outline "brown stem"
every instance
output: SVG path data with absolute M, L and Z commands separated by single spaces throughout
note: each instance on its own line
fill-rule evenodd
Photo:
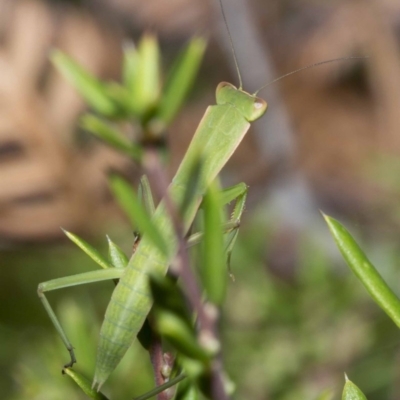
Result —
M 143 163 L 145 170 L 149 177 L 153 182 L 158 195 L 163 198 L 168 212 L 171 217 L 178 240 L 178 252 L 174 262 L 174 267 L 173 271 L 182 279 L 185 292 L 192 308 L 197 314 L 200 328 L 199 333 L 200 339 L 207 337 L 212 340 L 218 341 L 218 331 L 217 327 L 218 315 L 218 311 L 211 305 L 203 305 L 201 291 L 195 276 L 190 266 L 190 261 L 184 236 L 183 224 L 177 212 L 176 208 L 168 194 L 168 183 L 157 153 L 156 149 L 149 149 L 146 153 Z M 222 366 L 221 357 L 220 355 L 213 360 L 211 367 L 211 390 L 212 398 L 216 400 L 229 400 L 224 388 L 222 373 Z
M 157 387 L 166 382 L 162 374 L 162 370 L 164 365 L 163 357 L 163 353 L 161 339 L 158 335 L 154 334 L 149 348 L 150 358 L 152 364 L 154 375 L 155 383 Z M 158 400 L 165 400 L 161 393 L 157 397 Z

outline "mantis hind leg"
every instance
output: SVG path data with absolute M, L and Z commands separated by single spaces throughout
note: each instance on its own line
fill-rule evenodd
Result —
M 63 367 L 67 368 L 72 366 L 76 361 L 74 350 L 72 345 L 60 323 L 54 311 L 46 297 L 45 292 L 83 284 L 102 281 L 106 280 L 119 279 L 124 271 L 122 268 L 109 268 L 108 269 L 89 272 L 56 279 L 41 283 L 38 287 L 38 295 L 49 317 L 61 338 L 69 353 L 70 357 L 70 361 Z

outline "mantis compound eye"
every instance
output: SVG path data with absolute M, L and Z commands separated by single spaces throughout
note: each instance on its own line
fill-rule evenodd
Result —
M 267 108 L 267 102 L 261 98 L 257 97 L 254 98 L 252 113 L 248 119 L 249 121 L 253 121 L 258 119 L 266 112 Z

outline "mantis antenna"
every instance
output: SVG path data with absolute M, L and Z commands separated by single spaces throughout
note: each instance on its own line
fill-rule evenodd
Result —
M 369 56 L 350 56 L 348 57 L 342 57 L 334 59 L 326 60 L 319 62 L 314 63 L 300 68 L 290 72 L 279 77 L 266 84 L 259 89 L 252 94 L 255 96 L 262 90 L 268 86 L 282 79 L 307 69 L 330 63 L 337 62 L 352 60 L 357 59 L 365 59 Z M 242 90 L 243 85 L 237 57 L 232 37 L 227 20 L 223 6 L 222 0 L 219 0 L 219 2 L 223 19 L 228 35 L 231 49 L 239 81 L 239 90 Z
M 272 84 L 278 81 L 291 75 L 302 71 L 311 68 L 319 66 L 325 64 L 336 62 L 347 61 L 357 59 L 363 59 L 370 58 L 367 56 L 351 56 L 349 57 L 344 57 L 333 59 L 323 61 L 311 64 L 300 68 L 283 75 L 277 78 L 266 84 L 259 89 L 255 92 L 252 94 L 255 96 L 263 89 Z
M 232 52 L 236 69 L 237 71 L 239 82 L 239 90 L 242 90 L 242 79 L 238 63 L 236 52 L 234 46 L 232 37 L 227 21 L 222 2 L 222 0 L 218 0 L 221 8 L 221 12 L 223 17 L 224 23 L 226 27 Z

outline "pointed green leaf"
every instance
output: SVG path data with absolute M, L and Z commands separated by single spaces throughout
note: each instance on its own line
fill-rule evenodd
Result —
M 193 38 L 189 44 L 179 57 L 176 62 L 170 73 L 166 83 L 159 107 L 158 117 L 167 125 L 170 124 L 181 107 L 186 97 L 192 86 L 202 60 L 206 46 L 206 41 L 201 38 Z
M 366 396 L 365 396 L 357 386 L 346 377 L 346 381 L 342 395 L 342 400 L 367 400 Z
M 211 185 L 204 198 L 204 229 L 203 248 L 201 262 L 201 275 L 203 284 L 207 294 L 208 299 L 215 305 L 220 306 L 225 298 L 226 289 L 228 276 L 224 254 L 222 223 L 222 209 L 218 190 L 215 185 Z
M 146 113 L 150 108 L 155 106 L 160 96 L 160 57 L 158 43 L 156 37 L 150 34 L 146 34 L 142 38 L 138 45 L 137 54 L 138 59 L 133 74 L 135 79 L 131 79 L 131 85 L 130 89 L 132 106 L 140 114 Z
M 165 310 L 158 309 L 156 313 L 155 324 L 158 331 L 161 335 L 183 355 L 192 359 L 204 362 L 208 362 L 212 357 L 214 352 L 207 350 L 199 344 L 195 336 L 193 329 L 190 329 L 185 321 L 175 314 Z
M 51 61 L 70 83 L 73 84 L 76 89 L 80 94 L 88 103 L 93 109 L 102 114 L 109 117 L 113 117 L 117 115 L 119 110 L 116 104 L 110 99 L 102 82 L 100 81 L 71 58 L 65 54 L 58 50 L 54 50 L 51 55 Z
M 132 188 L 130 183 L 121 177 L 115 174 L 110 176 L 110 187 L 119 204 L 128 217 L 133 227 L 136 227 L 139 232 L 143 235 L 148 235 L 149 239 L 157 246 L 160 251 L 166 255 L 168 252 L 167 246 L 157 227 L 153 223 L 144 206 L 140 202 L 135 192 Z
M 95 248 L 89 244 L 84 240 L 78 236 L 61 228 L 67 237 L 73 242 L 80 248 L 91 258 L 99 265 L 103 268 L 105 269 L 109 268 L 113 268 L 113 267 Z
M 66 368 L 62 370 L 64 375 L 65 374 L 72 378 L 74 382 L 78 385 L 87 396 L 93 399 L 98 400 L 108 400 L 108 398 L 100 392 L 92 388 L 91 380 L 90 382 L 86 377 L 79 373 L 77 371 L 70 368 Z
M 111 262 L 114 267 L 119 268 L 124 268 L 127 266 L 128 262 L 128 258 L 119 246 L 117 245 L 107 236 L 107 238 L 109 246 L 109 257 Z
M 124 48 L 123 73 L 123 81 L 124 87 L 128 94 L 128 104 L 130 112 L 137 118 L 141 119 L 146 110 L 146 104 L 141 103 L 141 96 L 139 88 L 141 84 L 140 80 L 141 70 L 140 68 L 141 64 L 141 60 L 140 55 L 137 48 L 132 44 L 130 44 Z
M 141 147 L 136 145 L 132 143 L 118 131 L 112 127 L 107 123 L 103 121 L 99 118 L 95 116 L 90 114 L 85 114 L 81 119 L 81 126 L 102 140 L 116 149 L 120 150 L 130 156 L 134 159 L 140 161 L 142 155 L 142 151 Z
M 400 329 L 400 300 L 390 288 L 353 238 L 343 225 L 336 220 L 328 216 L 323 214 L 333 237 L 346 262 L 368 291 L 374 300 L 393 321 Z

